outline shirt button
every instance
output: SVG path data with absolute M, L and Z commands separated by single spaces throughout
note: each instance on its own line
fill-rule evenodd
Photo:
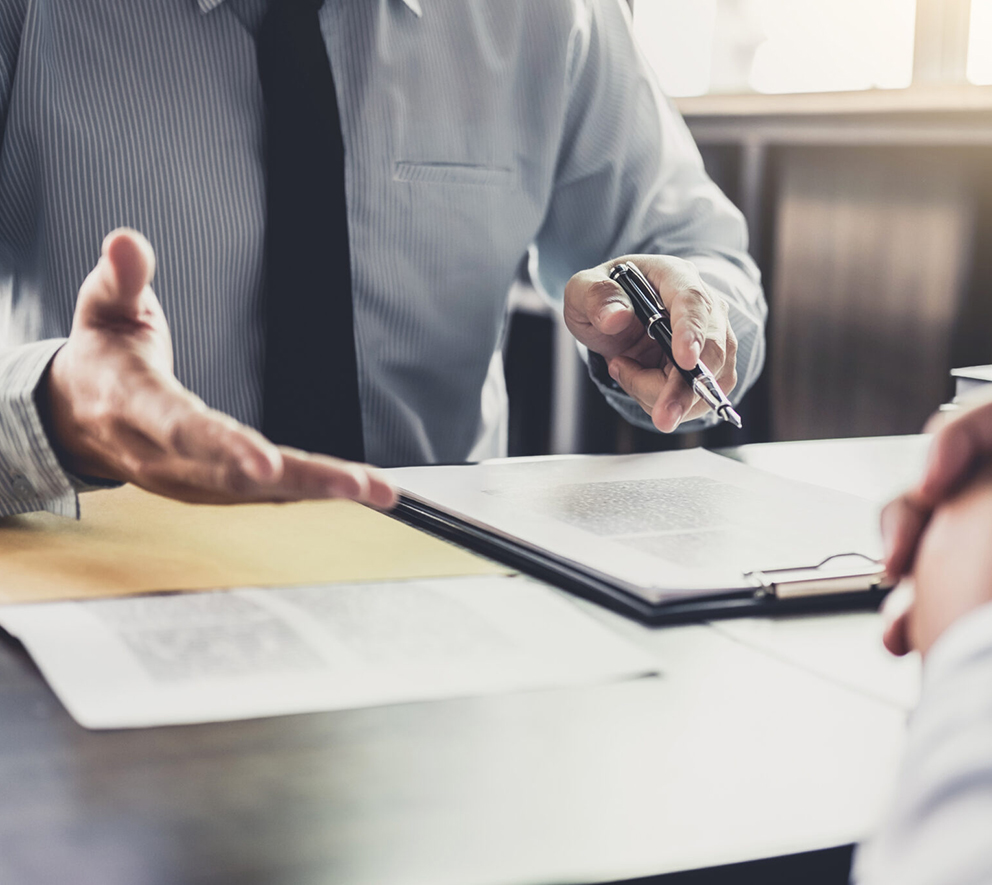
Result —
M 17 496 L 24 498 L 33 497 L 36 493 L 30 481 L 23 475 L 18 473 L 12 476 L 12 489 Z

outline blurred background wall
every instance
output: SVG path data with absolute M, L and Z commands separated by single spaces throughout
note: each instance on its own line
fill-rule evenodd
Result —
M 926 418 L 951 392 L 948 369 L 992 360 L 992 29 L 992 0 L 633 0 L 634 34 L 663 87 L 683 112 L 711 174 L 749 219 L 753 254 L 763 271 L 770 312 L 768 360 L 762 380 L 743 402 L 744 429 L 665 437 L 633 430 L 615 417 L 592 387 L 560 322 L 523 282 L 512 296 L 516 307 L 506 345 L 507 378 L 511 399 L 511 453 L 640 451 L 669 447 L 917 432 Z

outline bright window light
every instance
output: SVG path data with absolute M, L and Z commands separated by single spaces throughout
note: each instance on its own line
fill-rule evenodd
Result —
M 718 0 L 641 0 L 634 4 L 634 30 L 643 53 L 656 72 L 663 91 L 674 97 L 696 96 L 710 92 L 712 57 Z
M 673 96 L 744 92 L 785 93 L 837 91 L 909 87 L 912 81 L 916 10 L 916 0 L 635 0 L 635 31 L 645 54 L 657 73 L 663 89 Z M 992 0 L 973 0 L 977 4 L 992 8 Z
M 756 0 L 753 4 L 767 38 L 756 50 L 750 82 L 756 91 L 770 93 L 839 91 L 877 88 L 906 88 L 912 83 L 916 8 L 916 0 Z
M 992 0 L 972 0 L 967 69 L 967 78 L 971 83 L 979 85 L 992 85 Z

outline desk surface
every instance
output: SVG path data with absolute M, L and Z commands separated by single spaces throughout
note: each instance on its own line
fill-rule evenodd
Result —
M 872 828 L 894 775 L 915 679 L 914 662 L 892 662 L 879 653 L 874 616 L 852 615 L 648 629 L 577 600 L 585 609 L 658 654 L 664 676 L 621 684 L 212 725 L 131 732 L 89 733 L 72 723 L 16 642 L 0 640 L 0 882 L 120 885 L 376 883 L 456 885 L 608 881 L 829 847 L 855 841 Z M 748 447 L 737 453 L 752 464 L 827 481 L 832 469 L 845 474 L 866 463 L 873 497 L 911 478 L 922 456 L 919 439 Z

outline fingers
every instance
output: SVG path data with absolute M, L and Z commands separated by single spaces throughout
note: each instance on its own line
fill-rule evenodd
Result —
M 663 432 L 673 432 L 700 401 L 694 390 L 674 367 L 666 375 L 665 386 L 649 412 L 656 427 Z
M 635 360 L 624 357 L 617 357 L 608 364 L 610 374 L 625 392 L 629 395 L 650 415 L 655 426 L 663 432 L 671 432 L 677 428 L 684 415 L 691 409 L 697 397 L 678 372 L 669 363 L 663 368 L 646 368 Z
M 700 417 L 710 410 L 710 406 L 699 397 L 679 372 L 667 361 L 659 367 L 645 366 L 636 360 L 626 357 L 615 357 L 608 365 L 611 377 L 651 416 L 653 425 L 662 432 L 674 432 L 682 422 Z M 717 368 L 713 372 L 722 390 L 729 395 L 737 381 L 736 364 L 736 341 L 731 334 L 725 349 L 714 345 L 712 353 L 705 348 L 702 355 L 709 358 Z M 711 363 L 705 358 L 704 363 L 709 367 Z
M 103 242 L 101 257 L 96 267 L 81 286 L 79 306 L 83 320 L 95 323 L 107 323 L 116 320 L 139 320 L 142 309 L 140 296 L 150 284 L 155 269 L 155 255 L 150 243 L 137 231 L 121 228 L 108 235 Z
M 920 487 L 921 492 L 929 502 L 941 501 L 966 479 L 979 462 L 992 456 L 992 403 L 986 403 L 954 416 L 936 433 L 929 456 L 924 478 Z
M 988 544 L 992 533 L 992 469 L 986 469 L 936 509 L 919 544 L 913 568 L 915 599 L 908 627 L 909 644 L 925 657 L 932 646 L 948 627 L 973 610 L 992 601 L 992 547 Z
M 655 426 L 664 433 L 674 431 L 682 421 L 702 415 L 708 407 L 697 398 L 689 383 L 667 369 L 668 361 L 661 347 L 647 336 L 620 286 L 608 277 L 611 270 L 620 261 L 633 261 L 648 278 L 669 310 L 672 324 L 672 357 L 679 366 L 690 371 L 702 360 L 725 392 L 729 393 L 737 383 L 736 363 L 737 341 L 729 325 L 727 303 L 711 294 L 690 262 L 669 256 L 634 255 L 620 258 L 574 276 L 566 289 L 565 316 L 569 329 L 583 344 L 605 357 L 613 379 L 649 413 Z
M 184 388 L 172 377 L 158 377 L 151 375 L 132 385 L 131 395 L 117 405 L 112 430 L 119 432 L 124 429 L 143 437 L 156 448 L 161 456 L 223 466 L 232 470 L 236 468 L 251 481 L 270 482 L 282 471 L 282 459 L 277 449 L 258 432 L 241 424 L 223 413 L 207 408 L 204 403 Z M 139 451 L 136 455 L 139 462 L 145 459 Z
M 903 495 L 889 503 L 882 511 L 880 522 L 885 554 L 885 562 L 888 575 L 891 580 L 898 580 L 911 570 L 917 546 L 931 516 L 932 508 L 913 491 Z
M 586 316 L 596 330 L 606 335 L 618 335 L 631 326 L 631 319 L 636 320 L 632 306 L 620 286 L 610 279 L 603 279 L 591 284 L 586 293 Z
M 897 656 L 903 656 L 912 650 L 909 627 L 914 599 L 913 586 L 908 582 L 904 582 L 899 585 L 886 597 L 881 610 L 884 625 L 883 632 L 883 644 L 890 653 Z
M 602 265 L 575 275 L 566 286 L 564 308 L 565 323 L 572 335 L 582 344 L 601 355 L 608 361 L 613 357 L 629 350 L 644 341 L 649 348 L 657 349 L 657 345 L 648 338 L 627 297 L 619 285 L 608 277 L 609 265 Z
M 283 469 L 275 480 L 268 482 L 252 482 L 228 464 L 174 459 L 154 465 L 145 472 L 143 486 L 151 491 L 191 503 L 229 504 L 244 503 L 281 503 L 304 500 L 329 499 L 349 499 L 384 510 L 392 508 L 398 499 L 395 488 L 374 468 L 321 455 L 310 454 L 285 447 L 279 448 Z
M 121 451 L 119 456 L 126 478 L 153 491 L 194 502 L 231 503 L 246 501 L 285 501 L 318 498 L 346 498 L 386 509 L 396 504 L 396 490 L 375 470 L 367 466 L 286 448 L 278 448 L 256 431 L 210 408 L 171 379 L 146 381 L 127 402 L 114 423 L 114 437 Z
M 924 475 L 918 486 L 890 503 L 883 511 L 881 522 L 887 570 L 891 579 L 898 579 L 910 571 L 919 541 L 935 508 L 950 496 L 983 460 L 992 456 L 992 403 L 986 403 L 970 411 L 961 413 L 945 423 L 937 432 L 932 442 Z
M 708 342 L 718 340 L 710 334 L 717 315 L 716 301 L 700 282 L 699 286 L 681 289 L 673 293 L 670 301 L 666 301 L 671 315 L 673 336 L 672 345 L 673 355 L 677 364 L 686 369 L 693 369 L 699 361 Z M 720 354 L 718 365 L 712 365 L 710 361 L 717 361 L 712 351 L 704 364 L 715 374 L 725 361 L 725 354 Z
M 143 235 L 133 229 L 121 228 L 114 231 L 105 238 L 102 247 L 102 256 L 107 259 L 115 275 L 120 298 L 136 297 L 146 285 L 150 284 L 154 274 L 156 261 L 154 251 L 151 245 Z
M 382 509 L 389 509 L 396 505 L 398 497 L 395 487 L 377 470 L 369 465 L 350 462 L 328 456 L 311 454 L 283 447 L 284 473 L 279 485 L 280 493 L 289 494 L 293 500 L 317 496 L 310 493 L 312 489 L 323 488 L 327 497 L 349 498 Z
M 928 422 L 927 430 L 935 433 L 923 477 L 917 487 L 889 504 L 882 512 L 882 531 L 885 544 L 886 567 L 891 578 L 898 579 L 910 571 L 921 538 L 935 509 L 952 496 L 980 465 L 992 458 L 992 402 L 984 398 L 971 408 L 951 415 L 939 414 Z

